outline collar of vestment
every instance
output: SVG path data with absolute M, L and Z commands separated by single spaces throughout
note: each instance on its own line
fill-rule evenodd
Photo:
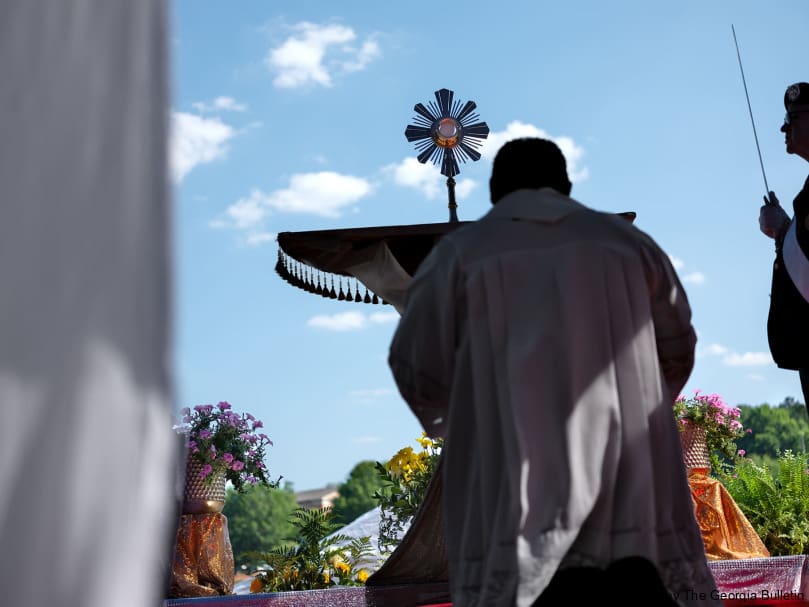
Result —
M 498 201 L 482 219 L 501 219 L 528 220 L 546 223 L 556 223 L 573 212 L 587 208 L 579 202 L 548 187 L 537 189 L 522 189 L 509 193 Z

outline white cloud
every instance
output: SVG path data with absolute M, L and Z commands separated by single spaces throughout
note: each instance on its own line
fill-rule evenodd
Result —
M 381 55 L 380 47 L 373 39 L 367 39 L 357 48 L 349 44 L 356 40 L 357 36 L 353 29 L 339 24 L 320 25 L 309 22 L 301 22 L 292 27 L 294 34 L 288 38 L 279 46 L 270 50 L 265 60 L 269 69 L 276 73 L 273 83 L 277 88 L 296 88 L 312 84 L 328 87 L 333 86 L 333 77 L 338 74 L 358 71 L 366 68 L 369 63 Z
M 740 366 L 760 366 L 769 365 L 773 362 L 770 353 L 766 352 L 748 352 L 744 353 L 731 353 L 724 358 L 722 362 L 726 365 L 735 367 Z
M 242 112 L 248 109 L 246 105 L 237 101 L 233 98 L 228 96 L 218 96 L 211 103 L 203 102 L 196 102 L 192 104 L 193 108 L 202 113 L 206 112 L 225 111 L 231 111 Z
M 352 51 L 353 57 L 343 62 L 342 66 L 345 71 L 349 73 L 363 70 L 375 59 L 381 56 L 381 51 L 378 44 L 375 40 L 366 40 L 362 45 L 355 53 Z
M 481 155 L 488 160 L 493 160 L 498 150 L 508 141 L 519 138 L 528 137 L 537 137 L 551 140 L 557 144 L 566 159 L 568 175 L 572 183 L 577 183 L 587 179 L 589 175 L 589 169 L 582 164 L 585 153 L 583 148 L 576 144 L 574 140 L 567 136 L 552 136 L 542 129 L 530 124 L 512 120 L 506 127 L 505 131 L 490 132 L 480 148 Z
M 477 187 L 478 183 L 471 179 L 463 179 L 456 183 L 455 191 L 457 200 L 461 200 L 468 197 L 475 188 Z
M 245 236 L 245 241 L 248 246 L 260 246 L 266 243 L 275 241 L 277 237 L 277 233 L 265 232 L 250 232 Z
M 383 312 L 377 312 L 370 314 L 369 321 L 374 324 L 385 324 L 393 322 L 397 322 L 400 318 L 399 313 L 395 311 Z
M 326 217 L 339 217 L 344 207 L 352 205 L 372 192 L 372 185 L 365 179 L 329 171 L 315 173 L 297 174 L 291 177 L 289 187 L 269 194 L 265 200 L 265 205 L 282 212 L 309 213 Z
M 347 331 L 361 329 L 367 326 L 367 320 L 364 314 L 360 312 L 344 312 L 331 315 L 318 315 L 311 318 L 307 321 L 307 325 L 314 328 L 323 329 L 331 331 Z
M 682 282 L 686 284 L 690 284 L 699 285 L 704 284 L 705 280 L 705 275 L 701 272 L 692 272 L 683 276 L 682 277 Z
M 379 312 L 366 315 L 361 312 L 350 311 L 329 315 L 318 315 L 311 318 L 307 321 L 307 325 L 314 328 L 332 331 L 348 331 L 364 329 L 371 325 L 383 324 L 397 321 L 399 317 L 398 313 L 394 311 L 388 312 Z
M 421 163 L 414 157 L 407 157 L 397 164 L 391 164 L 383 167 L 382 171 L 397 185 L 414 189 L 421 192 L 427 199 L 433 199 L 440 195 L 446 196 L 446 178 L 440 173 L 440 169 L 430 162 Z M 472 179 L 462 179 L 455 184 L 456 198 L 460 200 L 468 196 L 478 184 Z
M 698 348 L 697 353 L 698 357 L 709 356 L 721 357 L 721 362 L 724 366 L 737 367 L 744 367 L 767 366 L 773 363 L 770 353 L 766 352 L 754 352 L 738 353 L 731 350 L 727 347 L 723 345 L 714 343 Z
M 211 227 L 244 231 L 247 244 L 257 246 L 274 239 L 275 235 L 264 229 L 265 222 L 272 212 L 288 212 L 305 213 L 328 217 L 339 217 L 345 208 L 357 202 L 372 192 L 372 186 L 367 180 L 357 177 L 330 172 L 319 172 L 293 175 L 290 179 L 289 186 L 269 193 L 257 189 L 229 206 L 219 217 L 210 222 Z
M 180 112 L 173 112 L 171 125 L 170 148 L 171 170 L 174 182 L 179 183 L 194 168 L 199 165 L 209 163 L 226 155 L 227 151 L 227 143 L 235 134 L 234 129 L 217 118 L 205 118 L 192 114 Z
M 703 349 L 706 354 L 710 355 L 719 356 L 725 355 L 729 351 L 727 347 L 719 344 L 709 344 Z
M 683 260 L 673 255 L 669 255 L 669 260 L 674 268 L 680 276 L 680 280 L 685 284 L 700 285 L 704 284 L 706 281 L 706 277 L 701 271 L 695 271 L 684 274 L 681 273 L 685 265 Z

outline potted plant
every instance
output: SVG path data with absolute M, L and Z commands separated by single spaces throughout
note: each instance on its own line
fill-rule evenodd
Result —
M 741 413 L 740 408 L 728 406 L 718 394 L 702 394 L 700 390 L 696 390 L 693 397 L 688 398 L 682 395 L 678 397 L 674 404 L 674 413 L 680 432 L 686 464 L 690 467 L 698 460 L 703 460 L 699 465 L 705 465 L 704 459 L 709 459 L 708 466 L 717 469 L 718 462 L 717 453 L 733 461 L 737 454 L 736 442 L 747 432 L 739 420 Z M 704 453 L 692 459 L 691 442 L 695 440 L 704 442 Z
M 443 439 L 439 438 L 432 439 L 423 434 L 417 440 L 422 450 L 416 453 L 411 446 L 402 448 L 385 463 L 376 462 L 376 469 L 383 482 L 383 487 L 375 492 L 373 496 L 378 502 L 381 512 L 379 531 L 379 549 L 383 552 L 394 550 L 425 498 L 428 487 L 437 466 L 443 447 Z
M 186 473 L 186 495 L 184 511 L 188 513 L 219 511 L 224 507 L 225 484 L 229 481 L 237 492 L 244 492 L 248 486 L 259 485 L 277 487 L 281 477 L 271 481 L 265 461 L 266 449 L 273 444 L 266 434 L 258 432 L 264 426 L 262 422 L 249 413 L 236 413 L 228 402 L 222 401 L 215 406 L 208 404 L 182 408 L 180 422 L 174 429 L 185 435 L 187 464 Z

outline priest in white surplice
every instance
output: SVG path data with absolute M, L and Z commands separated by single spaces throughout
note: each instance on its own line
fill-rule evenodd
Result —
M 407 295 L 405 308 L 391 345 L 389 362 L 400 392 L 430 436 L 445 436 L 444 509 L 452 602 L 460 607 L 552 605 L 561 598 L 604 599 L 608 592 L 622 592 L 616 599 L 622 605 L 719 605 L 693 509 L 671 406 L 692 371 L 696 339 L 686 294 L 665 252 L 647 235 L 620 216 L 591 210 L 569 197 L 570 187 L 564 158 L 556 145 L 540 138 L 507 142 L 495 158 L 490 185 L 494 207 L 480 220 L 444 236 L 418 269 Z

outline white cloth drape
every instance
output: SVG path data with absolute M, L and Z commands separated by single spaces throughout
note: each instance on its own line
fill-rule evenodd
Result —
M 177 439 L 171 428 L 169 197 L 166 166 L 167 114 L 166 8 L 163 0 L 3 0 L 0 4 L 0 392 L 0 604 L 17 607 L 154 606 L 164 594 L 176 525 Z

